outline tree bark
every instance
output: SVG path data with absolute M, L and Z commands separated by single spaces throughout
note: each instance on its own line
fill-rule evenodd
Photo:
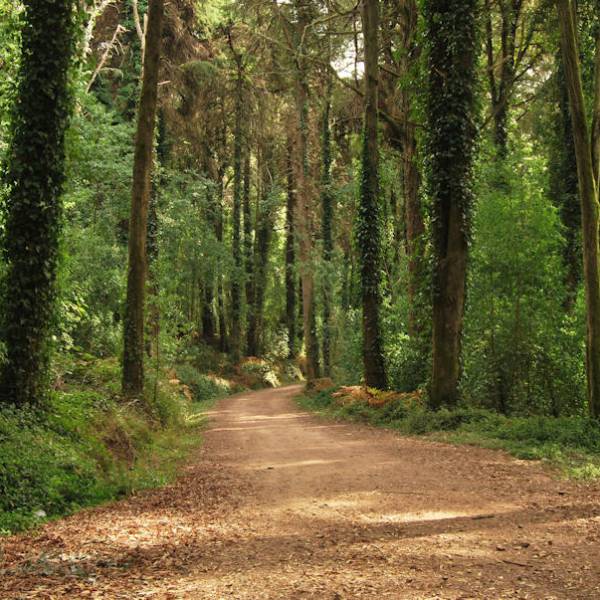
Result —
M 387 388 L 380 324 L 380 272 L 381 268 L 379 186 L 378 102 L 379 0 L 363 0 L 363 30 L 365 49 L 365 78 L 363 147 L 360 201 L 358 213 L 358 240 L 360 248 L 361 263 L 364 379 L 367 386 L 383 389 Z
M 559 111 L 558 117 L 555 122 L 555 133 L 550 150 L 550 192 L 555 205 L 558 209 L 563 227 L 565 241 L 563 249 L 563 261 L 565 269 L 565 281 L 566 292 L 563 304 L 566 312 L 572 312 L 582 278 L 581 215 L 581 207 L 578 191 L 578 177 L 572 124 L 569 106 L 569 99 L 562 54 L 559 52 L 555 59 L 556 69 L 555 78 L 556 99 Z
M 416 125 L 413 118 L 414 90 L 405 85 L 400 85 L 399 98 L 400 111 L 402 122 L 402 186 L 404 197 L 405 244 L 408 261 L 408 298 L 409 302 L 408 325 L 409 334 L 414 340 L 423 333 L 422 297 L 426 270 L 424 246 L 425 227 L 420 196 L 421 178 L 418 163 L 418 151 L 416 133 Z M 417 39 L 418 10 L 416 0 L 406 0 L 403 7 L 401 24 L 402 52 L 399 65 L 401 76 L 406 76 L 413 70 L 418 59 Z
M 296 265 L 295 232 L 296 190 L 292 157 L 294 152 L 292 136 L 288 133 L 287 144 L 287 155 L 286 159 L 287 181 L 286 233 L 285 262 L 286 302 L 286 321 L 288 337 L 288 358 L 293 359 L 297 356 L 297 329 L 296 325 L 297 315 Z
M 64 139 L 71 107 L 68 83 L 68 72 L 74 50 L 75 32 L 72 0 L 43 1 L 39 0 L 25 0 L 24 9 L 17 100 L 12 110 L 11 135 L 4 178 L 8 188 L 5 207 L 4 256 L 6 260 L 3 301 L 3 339 L 6 345 L 6 355 L 0 378 L 0 402 L 18 405 L 42 405 L 46 399 L 50 350 L 49 338 L 54 311 L 55 289 L 62 210 L 61 197 L 64 178 Z
M 161 46 L 161 39 L 164 8 L 163 0 L 150 0 L 146 37 L 142 87 L 138 118 L 135 146 L 132 201 L 129 231 L 129 254 L 127 295 L 124 320 L 124 344 L 122 390 L 126 396 L 138 396 L 143 393 L 144 383 L 144 332 L 145 292 L 147 269 L 146 242 L 148 210 L 153 153 L 154 130 L 156 117 Z
M 253 334 L 249 333 L 250 322 L 253 318 L 252 313 L 254 305 L 254 271 L 253 232 L 252 213 L 250 199 L 250 178 L 251 176 L 250 153 L 248 148 L 247 150 L 244 162 L 243 191 L 244 238 L 243 242 L 244 250 L 245 284 L 246 310 L 247 331 L 246 332 L 246 354 L 251 356 L 250 349 L 252 343 L 251 338 Z
M 243 126 L 242 121 L 243 115 L 244 87 L 243 76 L 243 57 L 235 51 L 232 40 L 230 35 L 230 44 L 236 65 L 235 100 L 234 151 L 234 159 L 233 163 L 234 173 L 232 241 L 232 253 L 236 271 L 232 279 L 231 290 L 231 302 L 232 320 L 231 343 L 232 357 L 235 362 L 239 361 L 241 354 L 241 332 L 242 288 L 241 281 L 243 274 L 243 260 L 241 244 L 241 229 L 243 162 L 242 156 L 243 146 Z
M 476 12 L 477 0 L 428 0 L 425 5 L 429 58 L 428 62 L 429 84 L 427 100 L 429 179 L 433 208 L 432 232 L 434 257 L 433 277 L 432 362 L 430 401 L 432 409 L 455 405 L 459 397 L 459 382 L 461 367 L 461 342 L 465 301 L 470 211 L 472 199 L 474 141 L 476 136 L 475 115 Z
M 587 121 L 576 30 L 576 13 L 571 0 L 557 0 L 563 58 L 569 98 L 577 163 L 582 222 L 587 335 L 586 353 L 587 395 L 590 414 L 596 418 L 600 417 L 600 297 L 599 244 L 599 189 L 597 153 L 599 138 L 597 119 L 600 114 L 600 44 L 596 47 L 596 76 L 593 123 L 591 133 Z
M 490 90 L 492 117 L 494 126 L 494 143 L 498 153 L 498 157 L 502 159 L 508 155 L 508 126 L 510 103 L 515 80 L 516 40 L 523 0 L 500 0 L 498 4 L 500 15 L 500 31 L 499 78 L 496 73 L 496 58 L 494 52 L 494 36 L 490 0 L 485 0 L 486 18 L 486 47 L 488 78 Z
M 309 383 L 319 376 L 318 342 L 315 325 L 315 295 L 313 271 L 312 267 L 313 237 L 312 209 L 313 195 L 310 183 L 310 175 L 308 151 L 308 106 L 309 98 L 306 68 L 306 60 L 302 41 L 304 37 L 304 28 L 309 24 L 309 19 L 306 13 L 307 8 L 297 1 L 298 25 L 297 36 L 299 44 L 297 49 L 296 62 L 296 105 L 298 124 L 298 139 L 297 158 L 300 163 L 297 170 L 298 192 L 298 233 L 301 264 L 303 323 L 304 341 L 306 353 L 306 377 Z
M 224 353 L 229 352 L 229 337 L 227 325 L 225 294 L 226 296 L 225 287 L 223 281 L 223 274 L 221 271 L 221 264 L 219 264 L 217 275 L 217 312 L 219 328 L 219 350 Z M 218 192 L 217 196 L 218 202 L 216 220 L 216 239 L 221 245 L 224 240 L 224 177 L 225 167 L 220 166 L 218 176 Z
M 273 188 L 273 148 L 271 140 L 264 140 L 262 144 L 260 166 L 261 188 L 261 195 L 256 222 L 256 241 L 254 247 L 254 297 L 253 306 L 248 327 L 248 352 L 253 356 L 261 356 L 263 352 L 262 341 L 264 325 L 264 303 L 267 285 L 268 260 L 274 222 L 271 204 L 271 195 Z
M 324 377 L 330 377 L 331 373 L 331 310 L 333 289 L 330 280 L 330 266 L 333 256 L 333 222 L 334 200 L 332 192 L 331 169 L 332 162 L 331 147 L 330 113 L 331 105 L 332 83 L 329 75 L 327 87 L 322 129 L 322 169 L 321 192 L 323 260 L 325 265 L 324 281 L 322 293 L 323 311 L 322 357 L 323 373 Z

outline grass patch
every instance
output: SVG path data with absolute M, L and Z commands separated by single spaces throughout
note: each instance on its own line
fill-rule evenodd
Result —
M 531 460 L 543 460 L 560 469 L 565 476 L 581 479 L 594 479 L 600 477 L 600 423 L 584 417 L 550 417 L 546 416 L 508 417 L 484 409 L 464 408 L 434 412 L 427 410 L 420 396 L 405 394 L 386 394 L 370 390 L 362 394 L 358 393 L 354 395 L 336 393 L 336 388 L 312 394 L 305 394 L 297 398 L 299 405 L 305 409 L 333 419 L 355 421 L 393 429 L 405 435 L 425 436 L 434 440 L 457 444 L 467 444 L 507 451 L 517 458 Z
M 163 485 L 173 479 L 182 461 L 201 440 L 200 430 L 205 422 L 201 415 L 222 395 L 228 393 L 228 387 L 214 384 L 188 389 L 165 372 L 161 372 L 157 381 L 148 381 L 146 397 L 136 401 L 124 401 L 119 394 L 120 370 L 116 359 L 99 360 L 80 356 L 59 367 L 58 390 L 53 393 L 47 410 L 43 415 L 12 409 L 0 409 L 0 534 L 8 534 L 34 526 L 48 519 L 70 514 L 80 508 L 122 497 L 136 490 Z

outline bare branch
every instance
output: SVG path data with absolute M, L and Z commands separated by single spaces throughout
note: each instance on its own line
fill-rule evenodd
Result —
M 145 15 L 143 27 L 140 17 L 138 6 L 138 0 L 132 0 L 132 7 L 135 26 L 138 37 L 140 41 L 141 46 L 142 58 L 142 65 L 143 61 L 145 52 L 145 34 L 147 23 L 147 15 Z
M 118 45 L 118 38 L 120 34 L 127 30 L 119 24 L 116 29 L 110 41 L 106 44 L 106 48 L 91 77 L 86 87 L 86 92 L 89 92 L 93 84 L 100 72 L 101 72 L 112 53 L 114 48 Z
M 95 26 L 98 19 L 104 12 L 108 6 L 114 4 L 115 0 L 96 0 L 88 12 L 89 16 L 82 42 L 82 56 L 85 57 L 91 52 L 91 43 Z

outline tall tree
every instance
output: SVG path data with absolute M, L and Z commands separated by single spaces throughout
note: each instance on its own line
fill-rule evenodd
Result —
M 364 121 L 360 199 L 357 220 L 357 238 L 361 260 L 362 303 L 363 313 L 363 355 L 365 383 L 369 386 L 385 390 L 387 384 L 384 362 L 380 321 L 380 306 L 381 302 L 380 287 L 380 239 L 379 174 L 378 170 L 379 156 L 378 131 L 378 83 L 379 71 L 378 64 L 379 42 L 378 38 L 379 22 L 379 0 L 363 0 L 363 31 L 365 51 L 365 64 Z
M 230 29 L 228 33 L 228 39 L 235 65 L 235 89 L 234 94 L 235 100 L 234 149 L 233 166 L 234 172 L 232 242 L 232 251 L 236 272 L 232 281 L 231 292 L 232 325 L 231 344 L 232 354 L 235 361 L 239 360 L 241 353 L 241 330 L 242 290 L 240 280 L 243 270 L 243 261 L 241 243 L 242 191 L 243 167 L 243 160 L 242 151 L 244 146 L 243 139 L 243 118 L 244 66 L 241 52 L 236 51 Z
M 476 112 L 476 84 L 477 10 L 478 0 L 428 0 L 424 3 L 429 49 L 428 62 L 429 84 L 426 107 L 428 140 L 428 181 L 432 203 L 432 229 L 434 258 L 433 277 L 432 370 L 430 392 L 431 408 L 454 405 L 458 401 L 461 353 L 461 342 L 465 300 L 470 214 L 473 197 L 473 159 L 476 128 L 474 119 Z
M 297 351 L 297 309 L 296 268 L 295 227 L 296 193 L 293 162 L 292 158 L 294 151 L 292 136 L 288 133 L 287 139 L 286 152 L 287 199 L 285 232 L 286 236 L 285 249 L 285 270 L 286 292 L 286 322 L 288 337 L 288 358 L 292 359 L 296 357 Z
M 260 178 L 259 195 L 257 202 L 256 227 L 256 237 L 254 247 L 253 288 L 252 309 L 249 316 L 247 338 L 249 355 L 260 356 L 263 352 L 262 340 L 264 325 L 264 305 L 267 285 L 268 261 L 274 223 L 273 194 L 276 188 L 273 168 L 274 164 L 274 143 L 267 125 L 266 130 L 261 132 L 259 148 L 259 174 Z M 264 114 L 263 108 L 260 113 Z
M 298 129 L 297 160 L 299 164 L 296 174 L 298 189 L 298 225 L 297 232 L 299 241 L 303 322 L 303 336 L 306 352 L 306 375 L 309 382 L 319 377 L 318 341 L 316 327 L 314 279 L 312 266 L 313 252 L 313 221 L 312 216 L 313 193 L 309 161 L 309 92 L 306 35 L 310 25 L 310 3 L 295 0 L 294 4 L 297 22 L 294 30 L 295 50 L 294 56 L 295 70 L 295 101 Z
M 8 187 L 5 211 L 5 234 L 3 242 L 7 270 L 3 287 L 3 338 L 6 345 L 6 357 L 0 377 L 0 401 L 17 405 L 42 404 L 46 393 L 49 357 L 49 336 L 53 313 L 62 206 L 60 200 L 64 178 L 64 140 L 71 104 L 68 89 L 68 72 L 74 48 L 74 0 L 26 0 L 21 41 L 21 53 L 17 97 L 12 116 L 10 142 L 4 181 Z
M 134 158 L 132 199 L 129 229 L 129 241 L 128 278 L 124 322 L 124 345 L 122 386 L 124 394 L 130 396 L 140 395 L 143 391 L 144 383 L 144 328 L 145 296 L 147 265 L 147 225 L 153 155 L 154 134 L 157 106 L 159 68 L 160 64 L 162 26 L 164 10 L 164 0 L 150 0 L 146 33 L 141 95 L 139 105 Z
M 322 125 L 322 160 L 321 193 L 322 229 L 323 258 L 325 269 L 322 304 L 323 312 L 322 359 L 324 376 L 328 378 L 331 374 L 331 333 L 332 291 L 330 267 L 333 256 L 333 224 L 334 200 L 332 188 L 332 176 L 331 172 L 332 156 L 330 119 L 332 86 L 331 76 L 328 72 L 325 102 Z
M 569 108 L 569 98 L 562 56 L 559 51 L 555 59 L 554 92 L 559 113 L 554 120 L 554 129 L 550 149 L 550 193 L 555 204 L 558 209 L 563 227 L 565 241 L 563 251 L 566 292 L 564 306 L 568 312 L 573 309 L 582 277 L 581 218 L 581 211 L 578 193 L 578 182 L 577 165 L 574 145 L 572 123 Z
M 399 55 L 397 68 L 402 79 L 398 88 L 398 100 L 401 124 L 401 151 L 402 155 L 401 178 L 404 197 L 405 246 L 408 259 L 409 276 L 407 289 L 409 302 L 408 332 L 414 340 L 423 334 L 423 323 L 425 319 L 422 299 L 426 267 L 424 244 L 425 224 L 420 195 L 421 183 L 415 117 L 415 91 L 412 77 L 420 60 L 420 51 L 417 43 L 418 27 L 418 8 L 415 0 L 405 0 L 400 6 L 399 33 L 401 51 Z
M 596 35 L 595 81 L 592 125 L 588 125 L 582 81 L 576 24 L 577 18 L 575 5 L 572 0 L 557 0 L 557 5 L 560 27 L 562 53 L 569 100 L 577 165 L 582 224 L 587 333 L 586 356 L 587 388 L 587 396 L 590 413 L 596 418 L 600 417 L 600 252 L 599 243 L 600 205 L 599 198 L 600 174 L 600 26 Z
M 246 148 L 246 152 L 244 162 L 243 185 L 243 195 L 244 237 L 243 241 L 244 253 L 245 287 L 246 311 L 246 320 L 248 325 L 253 318 L 252 313 L 254 305 L 254 263 L 253 240 L 253 225 L 250 192 L 251 182 L 251 165 L 249 148 Z M 246 347 L 246 354 L 250 354 L 249 347 L 253 345 L 248 332 L 250 328 L 247 327 L 246 336 L 247 340 Z
M 485 42 L 488 80 L 491 104 L 491 118 L 493 125 L 493 139 L 499 158 L 504 159 L 508 153 L 508 130 L 511 105 L 516 85 L 540 60 L 543 55 L 535 41 L 535 34 L 545 14 L 545 2 L 539 3 L 535 0 L 484 0 L 485 24 Z

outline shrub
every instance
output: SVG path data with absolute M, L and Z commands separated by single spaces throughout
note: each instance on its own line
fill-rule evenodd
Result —
M 175 370 L 178 378 L 183 384 L 188 386 L 192 392 L 195 402 L 205 402 L 223 397 L 231 392 L 231 386 L 226 380 L 213 376 L 200 373 L 195 367 L 187 364 L 177 365 Z

